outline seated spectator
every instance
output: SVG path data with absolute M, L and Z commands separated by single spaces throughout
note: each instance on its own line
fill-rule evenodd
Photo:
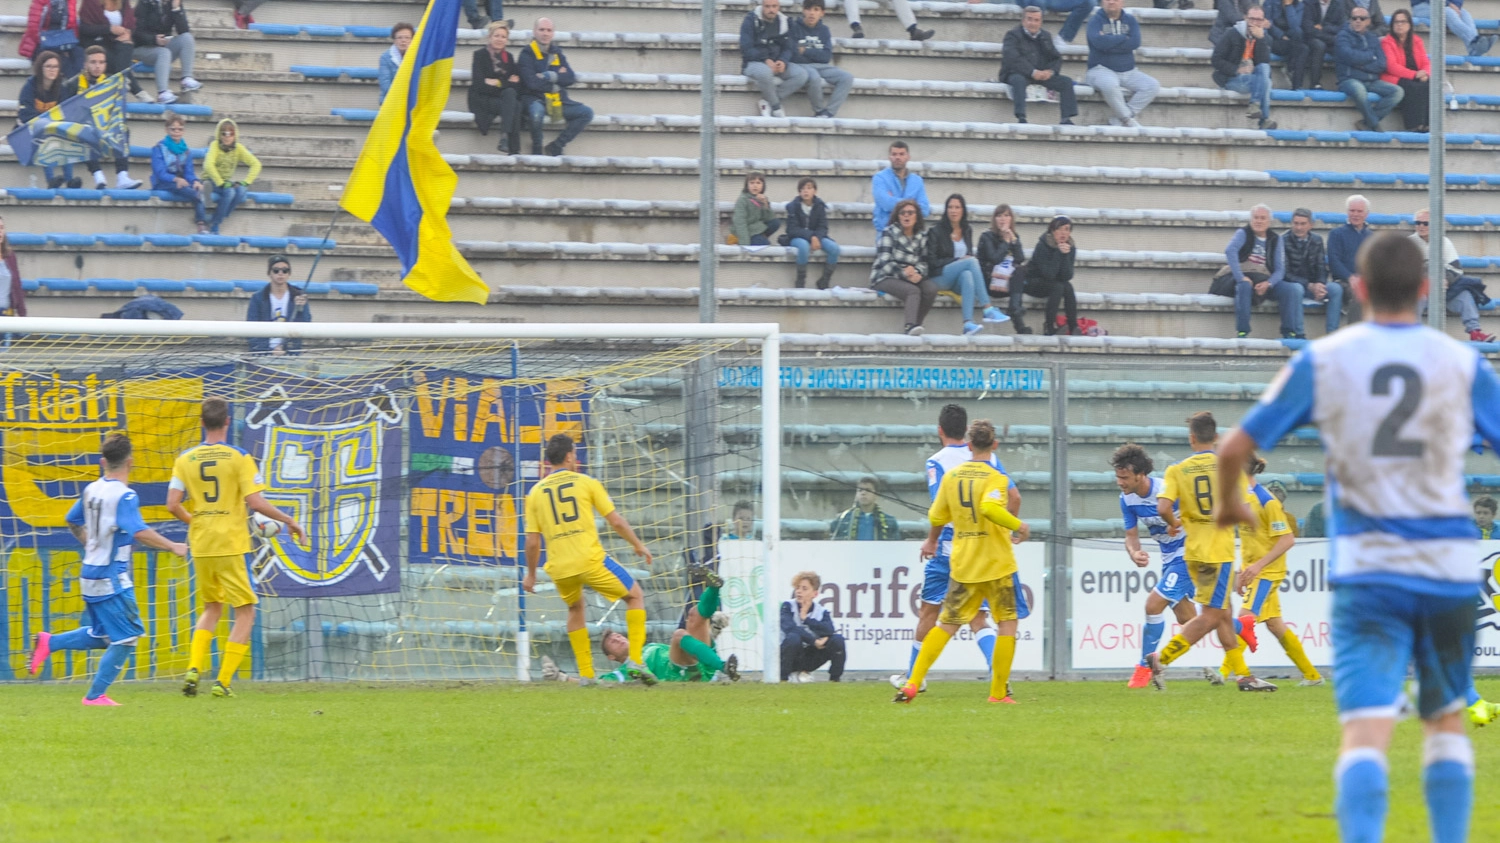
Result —
M 1134 53 L 1142 44 L 1139 22 L 1123 9 L 1123 0 L 1101 0 L 1101 6 L 1088 21 L 1087 32 L 1089 50 L 1085 83 L 1096 89 L 1114 114 L 1109 121 L 1111 125 L 1141 126 L 1137 118 L 1156 96 L 1160 88 L 1158 81 L 1136 68 Z M 1128 104 L 1122 91 L 1131 93 Z
M 1459 316 L 1471 342 L 1494 342 L 1496 337 L 1483 331 L 1480 326 L 1479 307 L 1489 302 L 1483 281 L 1476 277 L 1462 274 L 1459 254 L 1450 238 L 1444 236 L 1442 246 L 1443 250 L 1442 257 L 1446 273 L 1446 311 Z M 1430 213 L 1426 208 L 1415 212 L 1415 231 L 1410 237 L 1422 251 L 1425 260 L 1428 256 L 1430 241 Z
M 566 89 L 576 81 L 576 77 L 562 50 L 552 43 L 555 32 L 553 22 L 545 17 L 536 19 L 533 28 L 533 39 L 519 56 L 518 66 L 524 88 L 522 105 L 528 116 L 532 141 L 531 155 L 561 156 L 566 146 L 592 122 L 594 113 L 592 109 L 571 99 Z M 547 120 L 564 123 L 564 129 L 553 142 L 543 147 L 544 124 Z
M 890 0 L 890 4 L 900 24 L 904 27 L 910 39 L 918 42 L 928 40 L 935 34 L 933 30 L 921 29 L 910 6 L 909 0 Z M 852 31 L 852 37 L 858 39 L 865 37 L 861 24 L 859 4 L 855 2 L 844 2 L 843 6 Z
M 1332 53 L 1338 35 L 1347 25 L 1351 4 L 1350 0 L 1303 0 L 1303 32 L 1309 46 L 1308 72 L 1311 89 L 1321 89 L 1322 62 L 1314 60 Z
M 1047 231 L 1038 241 L 1028 262 L 1017 271 L 1010 285 L 1010 314 L 1017 334 L 1032 334 L 1023 321 L 1024 308 L 1023 295 L 1046 298 L 1044 334 L 1050 336 L 1060 332 L 1057 318 L 1060 304 L 1065 314 L 1064 335 L 1082 335 L 1078 322 L 1076 291 L 1072 283 L 1077 248 L 1072 236 L 1072 220 L 1065 216 L 1056 216 L 1049 224 Z
M 1409 131 L 1428 132 L 1430 65 L 1423 40 L 1414 31 L 1412 15 L 1406 9 L 1398 9 L 1392 14 L 1390 30 L 1381 40 L 1386 59 L 1386 71 L 1381 76 L 1382 81 L 1398 85 L 1403 92 L 1400 103 L 1404 127 Z
M 880 509 L 878 502 L 878 482 L 874 476 L 866 476 L 857 481 L 854 505 L 837 516 L 830 526 L 830 539 L 837 541 L 900 541 L 900 528 L 896 519 Z
M 502 154 L 518 154 L 521 148 L 520 133 L 520 96 L 524 89 L 519 74 L 519 67 L 511 53 L 507 49 L 510 31 L 507 22 L 495 21 L 488 25 L 487 44 L 474 52 L 471 67 L 471 82 L 468 94 L 468 107 L 474 115 L 480 135 L 487 134 L 496 117 L 500 118 L 501 125 L 498 149 Z
M 1309 510 L 1308 514 L 1302 523 L 1299 537 L 1310 538 L 1327 538 L 1325 520 L 1323 512 L 1323 500 L 1318 500 Z
M 1464 42 L 1469 56 L 1485 55 L 1496 43 L 1496 35 L 1479 35 L 1477 25 L 1473 17 L 1464 7 L 1464 0 L 1445 0 L 1444 11 L 1447 32 L 1459 38 Z M 1424 1 L 1411 3 L 1411 12 L 1416 22 L 1427 24 L 1431 21 L 1431 3 Z
M 802 67 L 809 75 L 807 94 L 816 117 L 834 118 L 850 93 L 854 80 L 854 75 L 833 65 L 832 37 L 828 27 L 821 22 L 825 11 L 823 0 L 804 0 L 801 18 L 791 20 L 789 40 L 793 48 L 791 63 Z M 833 87 L 831 98 L 825 99 L 823 87 L 824 81 Z
M 996 206 L 992 216 L 992 226 L 980 236 L 977 255 L 982 275 L 987 281 L 990 293 L 1009 299 L 1010 281 L 1016 271 L 1025 261 L 1024 248 L 1014 226 L 1014 214 L 1008 203 Z
M 1345 199 L 1347 222 L 1333 229 L 1328 238 L 1327 258 L 1330 277 L 1343 288 L 1342 298 L 1349 310 L 1347 322 L 1357 322 L 1361 319 L 1360 304 L 1351 294 L 1350 280 L 1356 271 L 1356 257 L 1359 249 L 1365 241 L 1375 230 L 1366 222 L 1370 207 L 1368 200 L 1361 195 L 1352 195 Z
M 1271 298 L 1276 300 L 1280 315 L 1280 334 L 1281 338 L 1304 339 L 1302 314 L 1303 286 L 1285 281 L 1286 259 L 1283 241 L 1279 233 L 1271 229 L 1271 210 L 1268 205 L 1258 204 L 1251 209 L 1250 222 L 1235 232 L 1224 251 L 1229 276 L 1232 280 L 1237 337 L 1250 336 L 1250 318 L 1252 306 Z M 1222 294 L 1218 288 L 1213 293 Z
M 23 85 L 18 97 L 17 110 L 18 125 L 26 123 L 48 110 L 60 104 L 64 85 L 61 69 L 62 62 L 57 53 L 42 50 L 37 56 L 33 64 L 33 73 Z M 74 176 L 73 164 L 63 164 L 60 176 L 55 166 L 43 165 L 44 174 L 49 188 L 55 189 L 63 187 L 81 188 L 81 180 Z
M 99 75 L 129 74 L 130 92 L 147 101 L 155 100 L 143 91 L 131 72 L 135 47 L 133 32 L 136 26 L 134 11 L 129 0 L 79 0 L 78 13 L 78 32 L 80 45 L 85 51 L 85 64 L 87 60 L 87 47 L 98 46 L 105 50 L 107 59 L 105 73 Z
M 975 318 L 976 305 L 983 309 L 983 321 L 989 323 L 1009 321 L 997 309 L 991 306 L 981 266 L 975 255 L 973 233 L 967 218 L 966 202 L 961 194 L 953 194 L 946 200 L 944 214 L 929 233 L 927 242 L 928 272 L 939 291 L 957 292 L 960 297 L 963 319 L 963 334 L 969 335 L 979 332 L 983 327 Z
M 1378 38 L 1369 30 L 1371 18 L 1367 10 L 1356 7 L 1349 13 L 1349 23 L 1336 37 L 1334 49 L 1335 68 L 1340 89 L 1363 115 L 1355 124 L 1358 131 L 1379 131 L 1379 123 L 1402 101 L 1403 89 L 1380 78 L 1386 71 L 1385 53 Z M 1372 107 L 1367 99 L 1367 93 L 1375 93 L 1379 99 Z
M 1339 328 L 1345 289 L 1339 284 L 1328 281 L 1323 239 L 1311 230 L 1313 223 L 1311 210 L 1299 207 L 1293 214 L 1290 230 L 1280 235 L 1285 256 L 1285 281 L 1302 287 L 1302 298 L 1325 303 L 1325 331 L 1331 333 Z M 1303 328 L 1299 323 L 1296 333 L 1303 334 Z
M 174 59 L 180 64 L 182 73 L 180 88 L 184 94 L 201 89 L 203 85 L 193 77 L 195 44 L 181 0 L 139 0 L 136 10 L 137 25 L 133 32 L 134 47 L 133 58 L 152 66 L 158 90 L 157 103 L 170 104 L 178 99 L 169 89 L 171 66 Z
M 302 288 L 289 284 L 291 265 L 286 255 L 275 255 L 268 262 L 269 284 L 251 296 L 245 321 L 254 322 L 311 322 L 311 315 L 307 296 Z M 297 339 L 267 338 L 250 338 L 250 351 L 275 355 L 298 354 L 301 348 L 301 341 Z
M 1495 498 L 1488 495 L 1483 495 L 1474 499 L 1472 503 L 1472 509 L 1476 526 L 1480 530 L 1480 540 L 1489 540 L 1495 538 L 1495 521 L 1498 507 Z
M 1352 13 L 1354 8 L 1362 8 L 1369 12 L 1371 16 L 1370 31 L 1381 37 L 1387 32 L 1387 19 L 1380 8 L 1379 0 L 1349 0 L 1349 9 Z
M 827 289 L 835 271 L 840 255 L 839 245 L 828 236 L 827 205 L 816 195 L 817 182 L 809 176 L 798 181 L 798 197 L 786 205 L 787 232 L 783 236 L 784 244 L 794 248 L 797 253 L 797 266 L 795 284 L 797 288 L 805 288 L 808 263 L 811 251 L 822 251 L 825 255 L 825 266 L 817 282 L 817 289 Z
M 255 23 L 252 13 L 265 0 L 233 0 L 234 25 L 237 29 L 247 29 L 250 25 Z
M 152 190 L 168 192 L 175 199 L 193 204 L 197 232 L 201 234 L 207 232 L 206 211 L 202 194 L 203 184 L 196 176 L 190 150 L 185 140 L 185 120 L 181 115 L 168 111 L 165 118 L 167 136 L 152 148 Z
M 480 12 L 477 0 L 462 0 L 462 8 L 471 29 L 485 29 L 493 22 L 499 22 L 504 20 L 502 0 L 486 0 L 485 5 L 487 10 L 487 14 Z
M 228 217 L 247 197 L 248 190 L 260 173 L 262 165 L 246 146 L 237 140 L 237 123 L 226 117 L 217 124 L 215 141 L 209 144 L 202 169 L 209 180 L 210 196 L 215 204 L 215 211 L 209 222 L 209 233 L 219 234 L 221 225 Z M 236 179 L 238 168 L 242 163 L 249 169 L 243 179 Z
M 1306 10 L 1303 0 L 1269 0 L 1265 9 L 1268 19 L 1272 54 L 1284 57 L 1285 67 L 1292 89 L 1302 89 L 1309 79 L 1316 81 L 1321 69 L 1324 52 L 1324 42 L 1305 36 L 1303 26 Z
M 921 335 L 924 330 L 922 325 L 936 298 L 938 286 L 928 277 L 927 256 L 927 233 L 916 200 L 901 199 L 892 211 L 889 223 L 880 235 L 870 277 L 871 289 L 897 297 L 904 302 L 904 332 L 909 335 Z
M 34 59 L 40 51 L 50 51 L 57 55 L 61 64 L 61 77 L 65 78 L 76 74 L 82 66 L 83 54 L 78 33 L 78 17 L 76 0 L 30 0 L 27 23 L 17 51 L 23 58 Z
M 106 49 L 95 44 L 86 48 L 85 53 L 84 69 L 81 74 L 65 82 L 61 96 L 62 102 L 108 80 Z M 116 185 L 117 189 L 132 190 L 142 186 L 142 182 L 130 177 L 128 171 L 129 162 L 128 155 L 114 155 L 114 166 L 117 174 Z M 86 165 L 94 177 L 95 189 L 105 189 L 108 185 L 102 170 L 102 162 L 97 159 L 90 159 Z
M 25 317 L 27 314 L 24 289 L 15 253 L 9 242 L 4 219 L 0 217 L 0 270 L 4 277 L 0 277 L 0 315 Z
M 1208 34 L 1208 39 L 1213 47 L 1217 47 L 1227 32 L 1244 19 L 1246 14 L 1251 6 L 1256 5 L 1256 0 L 1215 0 L 1216 17 Z
M 752 540 L 756 538 L 756 534 L 754 526 L 755 512 L 753 503 L 747 499 L 741 499 L 733 505 L 730 522 L 720 538 L 727 540 Z
M 1034 84 L 1057 93 L 1060 107 L 1060 125 L 1072 125 L 1072 118 L 1078 114 L 1073 79 L 1061 74 L 1061 56 L 1051 37 L 1042 27 L 1042 10 L 1035 6 L 1027 6 L 1023 12 L 1022 23 L 1008 32 L 1004 39 L 999 81 L 1010 89 L 1015 119 L 1020 123 L 1026 123 L 1026 88 Z M 1086 11 L 1092 6 L 1085 0 L 1081 7 Z
M 380 93 L 379 102 L 383 102 L 398 73 L 401 64 L 414 36 L 414 27 L 409 23 L 401 22 L 394 25 L 391 30 L 392 45 L 379 59 L 378 76 Z
M 1266 31 L 1267 19 L 1260 5 L 1252 5 L 1241 20 L 1226 31 L 1212 51 L 1211 61 L 1213 82 L 1223 89 L 1250 95 L 1251 105 L 1247 118 L 1257 121 L 1257 129 L 1268 130 L 1277 128 L 1277 124 L 1269 119 L 1272 86 L 1270 60 L 1271 56 L 1270 39 Z
M 816 602 L 821 586 L 821 578 L 815 572 L 805 571 L 793 577 L 794 596 L 783 602 L 781 609 L 781 680 L 792 683 L 813 683 L 812 672 L 825 664 L 829 664 L 829 682 L 840 682 L 846 659 L 846 642 L 838 633 L 826 607 Z
M 739 37 L 742 72 L 760 92 L 759 112 L 762 117 L 784 117 L 783 101 L 792 94 L 809 86 L 814 78 L 806 67 L 792 62 L 794 47 L 790 31 L 791 25 L 787 17 L 780 12 L 780 0 L 762 0 L 761 5 L 751 10 L 742 22 Z
M 876 173 L 872 178 L 871 192 L 875 207 L 873 219 L 877 240 L 894 218 L 894 210 L 899 200 L 908 199 L 916 201 L 922 219 L 930 213 L 929 201 L 925 192 L 925 183 L 919 174 L 911 173 L 908 168 L 910 153 L 908 145 L 903 141 L 898 140 L 891 143 L 888 149 L 889 167 Z
M 742 190 L 733 210 L 731 230 L 734 243 L 744 247 L 770 245 L 770 237 L 780 229 L 781 221 L 775 217 L 774 209 L 765 192 L 766 186 L 764 174 L 752 172 L 746 176 Z

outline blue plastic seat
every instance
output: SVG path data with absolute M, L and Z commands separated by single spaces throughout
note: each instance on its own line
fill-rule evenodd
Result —
M 248 192 L 246 197 L 255 203 L 262 205 L 292 205 L 295 197 L 291 194 L 272 192 Z
M 1469 56 L 1468 59 L 1471 64 L 1481 67 L 1500 67 L 1500 56 Z
M 377 80 L 379 77 L 379 69 L 375 67 L 357 66 L 344 66 L 339 69 L 351 79 L 366 80 Z
M 373 283 L 351 282 L 331 282 L 330 287 L 335 291 L 345 295 L 360 296 L 372 296 L 379 294 L 379 286 Z
M 1308 173 L 1303 171 L 1281 170 L 1270 170 L 1266 172 L 1275 180 L 1280 182 L 1297 183 L 1304 183 L 1313 181 L 1313 177 Z
M 184 282 L 187 288 L 196 292 L 213 293 L 228 293 L 235 291 L 236 285 L 233 281 L 210 279 L 189 279 Z
M 108 278 L 95 278 L 88 281 L 88 285 L 101 292 L 133 292 L 138 286 L 137 281 L 131 280 Z
M 187 284 L 183 281 L 168 279 L 138 279 L 137 284 L 153 294 L 182 292 L 187 288 Z
M 1479 94 L 1469 95 L 1469 101 L 1475 104 L 1489 106 L 1500 105 L 1500 95 Z
M 1369 184 L 1395 184 L 1397 180 L 1395 174 L 1385 173 L 1380 173 L 1369 171 L 1356 171 L 1351 174 L 1360 181 Z
M 1322 473 L 1308 472 L 1295 472 L 1294 476 L 1299 484 L 1309 487 L 1322 487 L 1324 483 L 1324 476 Z
M 326 251 L 330 251 L 335 249 L 336 245 L 335 241 L 314 237 L 287 237 L 288 243 L 299 250 L 308 251 L 315 251 L 321 247 Z
M 1480 144 L 1489 145 L 1500 145 L 1500 134 L 1480 133 L 1476 135 Z
M 9 188 L 6 192 L 9 197 L 24 201 L 50 201 L 58 196 L 59 192 L 53 189 L 31 188 Z
M 1405 222 L 1404 216 L 1399 214 L 1370 214 L 1368 220 L 1371 225 L 1399 225 Z M 1347 220 L 1344 214 L 1339 214 L 1340 219 L 1339 224 L 1343 224 Z M 1378 221 L 1375 217 L 1379 217 Z
M 119 248 L 138 248 L 144 244 L 145 240 L 141 235 L 120 233 L 98 235 L 99 241 L 107 246 Z
M 342 38 L 346 33 L 346 28 L 341 26 L 305 24 L 301 26 L 301 31 L 311 36 L 320 37 L 327 37 Z
M 1445 64 L 1449 66 L 1458 66 L 1464 64 L 1467 59 L 1467 56 L 1445 55 Z
M 1424 172 L 1423 173 L 1411 172 L 1402 172 L 1394 174 L 1402 183 L 1409 184 L 1427 184 L 1429 180 L 1429 174 Z
M 46 235 L 17 232 L 7 233 L 7 239 L 12 246 L 43 246 L 47 244 L 47 239 Z
M 1308 97 L 1311 101 L 1318 102 L 1344 102 L 1347 98 L 1345 94 L 1340 91 L 1318 90 L 1309 90 Z
M 390 28 L 386 27 L 359 25 L 349 25 L 344 28 L 349 35 L 359 38 L 369 38 L 390 39 Z
M 1286 223 L 1290 223 L 1292 218 L 1292 212 L 1288 211 L 1277 211 L 1273 213 L 1273 217 L 1277 222 Z
M 1479 176 L 1468 174 L 1450 174 L 1445 174 L 1445 181 L 1447 184 L 1468 185 L 1477 185 L 1481 183 Z
M 378 113 L 377 110 L 361 108 L 336 108 L 331 110 L 331 114 L 353 122 L 364 122 L 373 121 Z
M 236 248 L 240 242 L 240 238 L 232 236 L 208 234 L 196 234 L 192 236 L 193 241 L 201 245 L 213 248 Z
M 288 36 L 294 36 L 300 34 L 300 27 L 295 25 L 277 24 L 267 24 L 255 23 L 249 25 L 249 29 L 260 32 L 267 35 Z M 389 37 L 389 30 L 387 30 L 387 37 Z
M 1466 475 L 1468 484 L 1491 488 L 1500 487 L 1500 475 L 1488 474 Z
M 1313 171 L 1312 174 L 1317 180 L 1326 184 L 1353 184 L 1356 178 L 1350 173 L 1331 171 Z
M 102 191 L 104 196 L 113 200 L 124 201 L 145 201 L 151 198 L 152 192 L 147 189 L 134 189 L 130 190 L 118 189 L 106 189 Z
M 39 279 L 42 286 L 49 290 L 61 292 L 83 292 L 88 290 L 88 282 L 80 279 L 50 278 Z
M 1300 142 L 1308 140 L 1310 135 L 1307 131 L 1287 130 L 1278 129 L 1266 131 L 1266 134 L 1273 139 L 1281 141 L 1287 141 Z
M 146 234 L 142 236 L 148 244 L 159 247 L 180 248 L 192 245 L 192 238 L 186 235 L 168 234 Z
M 1416 144 L 1427 145 L 1429 139 L 1427 133 L 1409 132 L 1400 131 L 1392 133 L 1396 140 L 1401 143 L 1408 144 Z
M 1394 138 L 1393 134 L 1388 132 L 1370 131 L 1355 131 L 1350 134 L 1355 141 L 1363 143 L 1390 144 Z
M 253 236 L 242 237 L 243 242 L 252 248 L 263 249 L 269 249 L 279 251 L 283 251 L 287 248 L 288 242 L 287 238 L 283 237 Z
M 1446 143 L 1450 145 L 1472 145 L 1478 141 L 1477 135 L 1466 133 L 1447 133 L 1445 136 Z
M 1481 215 L 1459 214 L 1446 214 L 1445 219 L 1450 226 L 1482 226 L 1486 224 L 1486 218 Z
M 254 293 L 267 286 L 269 282 L 265 280 L 235 280 L 233 283 L 236 288 L 247 292 Z
M 22 286 L 23 291 L 28 292 L 33 292 L 40 288 L 40 283 L 35 279 L 23 279 Z
M 60 196 L 66 200 L 73 201 L 98 201 L 102 199 L 105 194 L 102 190 L 91 188 L 62 188 L 57 191 Z
M 65 233 L 47 233 L 47 239 L 57 245 L 67 247 L 92 247 L 97 241 L 97 235 L 89 234 Z
M 328 66 L 306 65 L 292 65 L 288 68 L 291 72 L 298 73 L 308 78 L 337 79 L 342 75 L 340 68 Z
M 305 292 L 309 294 L 321 295 L 325 295 L 332 291 L 329 282 L 314 282 L 305 285 Z
M 1339 212 L 1314 212 L 1314 219 L 1325 224 L 1332 225 L 1341 225 L 1348 221 L 1345 213 Z
M 1293 102 L 1300 101 L 1305 98 L 1305 92 L 1300 90 L 1278 89 L 1273 89 L 1271 96 L 1272 100 L 1276 101 Z
M 198 116 L 207 117 L 213 114 L 212 108 L 206 105 L 177 102 L 171 105 L 171 110 L 179 115 L 190 116 Z M 206 148 L 203 150 L 194 150 L 194 158 L 201 158 L 206 152 Z
M 1460 256 L 1459 261 L 1460 267 L 1464 268 L 1479 269 L 1488 268 L 1490 265 L 1490 259 L 1486 257 Z
M 1333 143 L 1345 143 L 1351 140 L 1351 132 L 1329 131 L 1314 131 L 1309 133 L 1312 139 L 1322 142 Z
M 162 104 L 128 101 L 126 104 L 126 113 L 134 115 L 160 115 L 164 114 L 166 110 L 166 106 Z

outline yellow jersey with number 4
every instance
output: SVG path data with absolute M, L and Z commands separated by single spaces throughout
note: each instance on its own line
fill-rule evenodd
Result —
M 567 469 L 553 472 L 533 486 L 527 495 L 525 505 L 526 529 L 527 533 L 542 533 L 548 558 L 544 568 L 553 580 L 578 575 L 603 564 L 606 555 L 599 538 L 595 517 L 606 517 L 615 511 L 615 506 L 601 483 L 593 478 Z
M 225 443 L 198 445 L 184 452 L 175 460 L 170 487 L 184 492 L 183 506 L 193 515 L 188 534 L 188 544 L 195 557 L 229 556 L 247 553 L 252 549 L 247 523 L 246 497 L 266 489 L 253 457 L 238 447 Z
M 933 526 L 953 525 L 950 578 L 961 583 L 987 582 L 1011 576 L 1017 569 L 1011 538 L 1011 531 L 995 523 L 984 515 L 985 504 L 1005 506 L 1010 479 L 987 462 L 968 461 L 945 474 L 929 511 L 929 521 Z
M 1184 560 L 1189 563 L 1232 564 L 1235 560 L 1235 533 L 1233 528 L 1218 528 L 1213 523 L 1215 486 L 1217 478 L 1217 458 L 1214 452 L 1197 452 L 1166 470 L 1162 489 L 1158 496 L 1177 503 L 1181 522 L 1185 531 Z M 1248 484 L 1241 478 L 1241 494 L 1248 494 Z
M 1257 483 L 1249 491 L 1246 498 L 1254 520 L 1252 524 L 1240 525 L 1240 535 L 1242 564 L 1247 567 L 1257 562 L 1267 554 L 1281 536 L 1291 534 L 1292 530 L 1288 519 L 1279 500 L 1261 485 Z M 1284 579 L 1287 573 L 1286 554 L 1282 554 L 1262 571 L 1258 578 L 1278 581 Z

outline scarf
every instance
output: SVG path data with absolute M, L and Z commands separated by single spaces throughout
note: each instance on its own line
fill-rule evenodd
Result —
M 168 136 L 162 142 L 165 149 L 174 155 L 179 156 L 186 154 L 188 149 L 185 139 L 174 139 Z
M 543 95 L 546 105 L 547 119 L 555 121 L 562 121 L 562 100 L 559 92 L 548 92 Z M 561 67 L 560 57 L 557 53 L 549 51 L 545 52 L 537 42 L 533 40 L 529 46 L 536 59 L 545 61 L 547 55 L 552 56 L 546 66 L 553 68 Z

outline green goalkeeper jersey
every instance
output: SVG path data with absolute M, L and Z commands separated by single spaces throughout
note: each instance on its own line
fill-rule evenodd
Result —
M 670 658 L 670 645 L 661 643 L 646 644 L 643 650 L 644 667 L 652 673 L 659 681 L 670 682 L 710 681 L 713 677 L 713 673 L 700 665 L 684 668 L 673 663 Z M 599 677 L 599 681 L 626 682 L 631 681 L 622 668 L 604 674 Z

